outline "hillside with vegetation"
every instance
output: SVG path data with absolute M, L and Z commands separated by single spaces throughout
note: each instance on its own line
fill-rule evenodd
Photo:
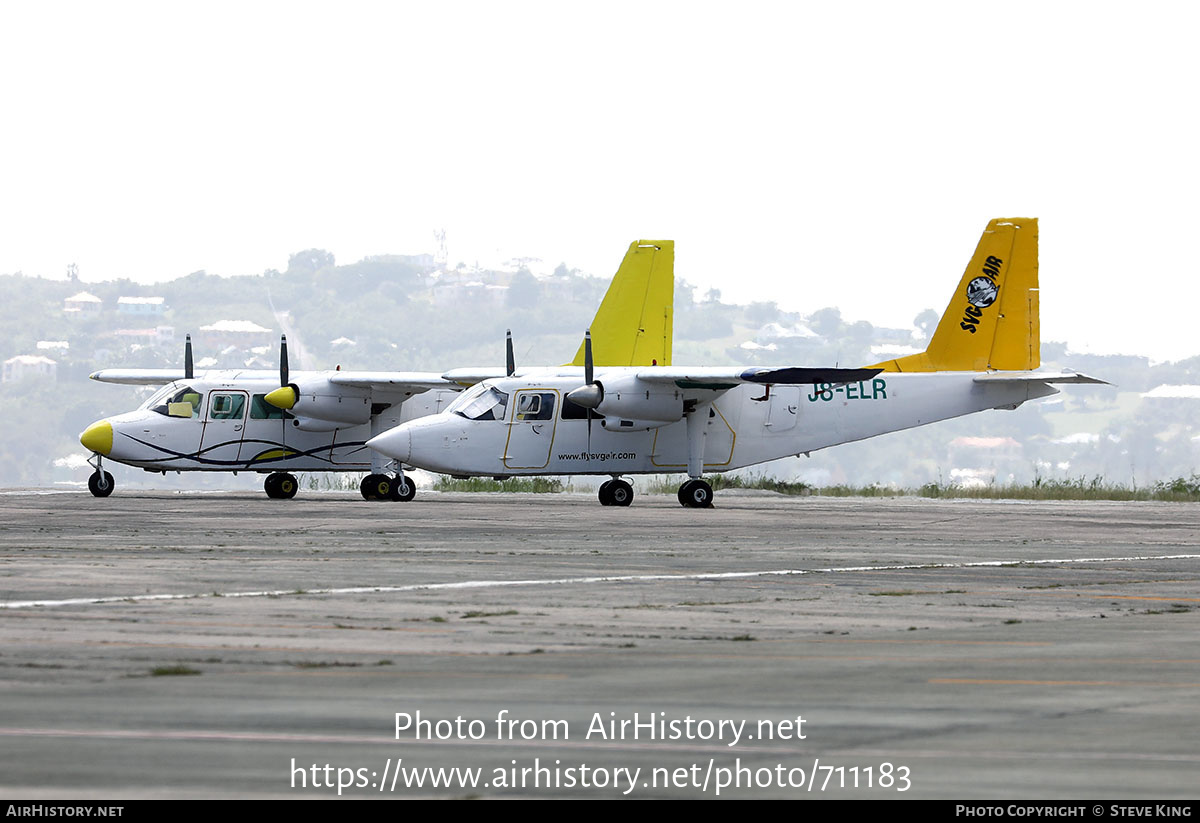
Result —
M 293 369 L 437 370 L 504 363 L 504 329 L 513 329 L 518 363 L 549 364 L 569 361 L 608 284 L 608 278 L 591 276 L 563 264 L 535 275 L 526 259 L 494 270 L 439 266 L 427 255 L 384 255 L 340 265 L 329 252 L 313 248 L 291 256 L 287 270 L 224 278 L 200 272 L 146 286 L 126 280 L 85 283 L 72 270 L 64 280 L 0 274 L 0 360 L 5 361 L 5 382 L 0 385 L 0 447 L 6 487 L 82 483 L 88 473 L 76 435 L 92 421 L 136 407 L 147 390 L 89 382 L 88 373 L 105 367 L 161 367 L 182 365 L 184 334 L 193 334 L 198 368 L 276 368 L 279 332 L 288 331 Z M 1043 366 L 1072 368 L 1109 380 L 1114 386 L 1068 386 L 1059 396 L 1026 404 L 1016 411 L 992 411 L 757 467 L 755 473 L 820 486 L 839 485 L 906 487 L 1076 481 L 1085 478 L 1138 488 L 1193 475 L 1197 466 L 1200 357 L 1174 363 L 1152 363 L 1144 357 L 1073 355 L 1067 343 L 1043 343 Z M 933 309 L 921 313 L 907 330 L 845 320 L 838 308 L 819 308 L 810 314 L 782 311 L 774 303 L 728 304 L 716 290 L 701 294 L 682 280 L 676 287 L 674 362 L 681 364 L 867 365 L 923 343 L 939 317 Z M 223 476 L 160 478 L 122 467 L 126 481 L 169 487 L 212 485 L 255 486 L 258 480 Z

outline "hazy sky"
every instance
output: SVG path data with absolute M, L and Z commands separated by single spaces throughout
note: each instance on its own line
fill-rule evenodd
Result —
M 0 271 L 59 276 L 74 261 L 85 279 L 163 280 L 196 270 L 238 275 L 285 267 L 289 253 L 316 246 L 349 263 L 371 254 L 433 251 L 433 230 L 446 229 L 451 261 L 490 262 L 522 254 L 610 275 L 633 238 L 674 238 L 678 275 L 731 301 L 775 300 L 785 309 L 807 312 L 836 304 L 848 319 L 906 326 L 923 308 L 943 309 L 989 217 L 1040 217 L 1043 339 L 1068 339 L 1078 350 L 1138 352 L 1169 360 L 1200 354 L 1187 294 L 1197 271 L 1198 115 L 1197 6 L 1183 3 L 909 2 L 786 3 L 340 2 L 56 2 L 0 3 Z

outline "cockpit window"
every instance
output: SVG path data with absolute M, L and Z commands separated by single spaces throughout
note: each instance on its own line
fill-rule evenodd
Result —
M 147 403 L 151 411 L 170 417 L 187 418 L 198 418 L 202 397 L 202 393 L 186 386 L 174 391 L 169 387 L 153 396 Z
M 470 420 L 501 420 L 505 418 L 508 400 L 508 394 L 500 391 L 493 387 L 476 386 L 455 401 L 448 410 Z

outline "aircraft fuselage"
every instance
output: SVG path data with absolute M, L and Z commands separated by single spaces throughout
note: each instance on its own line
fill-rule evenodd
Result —
M 590 436 L 585 412 L 563 398 L 583 383 L 577 375 L 489 380 L 472 390 L 475 406 L 456 403 L 452 410 L 408 422 L 372 441 L 370 446 L 411 466 L 456 475 L 621 475 L 688 471 L 688 420 L 660 423 L 592 417 Z M 852 384 L 744 385 L 711 393 L 711 401 L 690 407 L 707 419 L 702 426 L 703 471 L 722 472 L 993 408 L 1014 408 L 1029 399 L 1055 394 L 1058 390 L 1041 383 L 978 382 L 979 373 L 888 373 Z M 484 419 L 470 419 L 493 391 L 505 396 L 503 410 L 483 411 Z M 696 386 L 688 386 L 688 393 L 695 397 Z

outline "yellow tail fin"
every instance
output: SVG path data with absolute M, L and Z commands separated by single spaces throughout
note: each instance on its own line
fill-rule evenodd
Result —
M 1040 364 L 1040 338 L 1038 296 L 1038 230 L 1036 218 L 993 219 L 988 226 L 925 352 L 874 365 L 887 371 L 910 372 L 1016 370 L 1036 369 Z
M 673 334 L 674 243 L 670 240 L 639 240 L 631 244 L 591 324 L 595 365 L 612 366 L 671 365 Z M 571 366 L 584 366 L 584 347 L 582 342 Z

